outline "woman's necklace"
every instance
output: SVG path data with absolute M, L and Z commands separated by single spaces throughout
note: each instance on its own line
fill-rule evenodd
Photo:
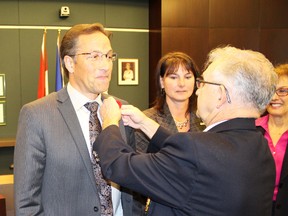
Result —
M 188 121 L 190 120 L 186 119 L 185 121 L 181 122 L 179 122 L 174 119 L 175 123 L 177 127 L 177 128 L 182 129 L 182 128 L 187 126 L 188 125 Z

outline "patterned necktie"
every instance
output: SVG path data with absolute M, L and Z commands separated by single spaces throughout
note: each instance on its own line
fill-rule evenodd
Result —
M 113 210 L 111 196 L 111 186 L 107 184 L 103 177 L 99 163 L 99 159 L 97 154 L 95 151 L 93 152 L 93 143 L 95 142 L 96 138 L 101 131 L 102 129 L 99 120 L 97 116 L 98 103 L 96 102 L 89 102 L 84 105 L 90 112 L 89 123 L 89 131 L 91 148 L 93 153 L 91 159 L 92 164 L 97 187 L 101 205 L 101 216 L 112 216 L 113 214 Z

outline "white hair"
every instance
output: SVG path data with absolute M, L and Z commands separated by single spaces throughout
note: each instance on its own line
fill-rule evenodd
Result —
M 208 59 L 205 65 L 207 67 L 212 63 L 217 71 L 227 79 L 227 85 L 229 88 L 233 88 L 233 93 L 232 97 L 236 97 L 241 99 L 245 103 L 250 104 L 254 107 L 258 109 L 261 113 L 265 110 L 273 95 L 275 93 L 278 77 L 274 70 L 272 63 L 262 54 L 258 52 L 250 50 L 242 50 L 231 46 L 227 46 L 222 48 L 217 48 L 211 51 L 208 56 Z

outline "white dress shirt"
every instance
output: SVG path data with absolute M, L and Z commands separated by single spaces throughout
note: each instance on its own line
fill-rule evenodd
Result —
M 72 103 L 78 118 L 86 143 L 90 156 L 91 158 L 92 154 L 92 153 L 89 135 L 89 121 L 90 111 L 85 107 L 83 106 L 88 102 L 92 102 L 92 101 L 83 95 L 74 88 L 72 86 L 69 82 L 67 85 L 67 90 Z M 111 182 L 112 201 L 113 207 L 113 216 L 123 216 L 123 211 L 121 201 L 121 193 L 119 189 L 121 187 L 115 183 Z M 101 94 L 99 94 L 95 101 L 99 104 L 99 107 L 102 105 Z M 100 122 L 102 124 L 101 118 L 99 116 L 99 108 L 97 114 Z
M 207 132 L 208 131 L 212 128 L 219 124 L 223 123 L 224 122 L 228 120 L 222 120 L 224 121 L 217 122 L 213 124 L 206 127 L 203 131 L 203 132 Z

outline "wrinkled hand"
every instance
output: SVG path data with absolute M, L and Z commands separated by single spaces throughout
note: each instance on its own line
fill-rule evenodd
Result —
M 131 105 L 122 105 L 121 111 L 122 115 L 122 120 L 123 118 L 124 125 L 127 125 L 136 129 L 140 129 L 141 130 L 150 138 L 155 134 L 159 126 L 159 124 L 146 116 L 146 115 L 137 108 Z
M 137 108 L 131 105 L 122 105 L 121 110 L 122 115 L 122 119 L 124 123 L 124 125 L 132 127 L 136 129 L 139 129 L 141 125 L 147 116 Z
M 100 108 L 100 114 L 102 121 L 102 129 L 104 129 L 109 126 L 111 125 L 115 125 L 119 126 L 119 121 L 121 118 L 121 111 L 119 108 L 119 106 L 115 99 L 112 97 L 110 97 L 104 100 L 102 105 Z

